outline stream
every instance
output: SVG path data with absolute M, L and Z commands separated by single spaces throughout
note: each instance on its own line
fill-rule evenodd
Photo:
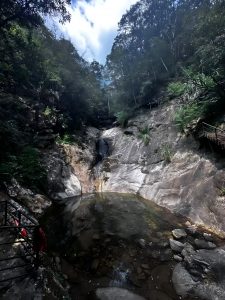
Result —
M 49 249 L 56 257 L 62 271 L 65 275 L 70 285 L 71 299 L 144 299 L 159 300 L 183 299 L 175 294 L 171 281 L 172 271 L 176 263 L 173 259 L 173 253 L 169 246 L 168 240 L 171 236 L 171 230 L 184 227 L 185 219 L 174 215 L 166 209 L 160 207 L 152 202 L 133 195 L 110 193 L 104 194 L 90 194 L 68 200 L 50 208 L 44 217 Z M 187 300 L 192 298 L 182 298 Z

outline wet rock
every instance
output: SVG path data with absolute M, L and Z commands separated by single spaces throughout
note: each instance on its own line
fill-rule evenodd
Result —
M 184 267 L 181 263 L 180 263 L 176 265 L 173 271 L 172 280 L 174 287 L 178 295 L 183 297 L 189 295 L 191 291 L 197 284 L 192 278 L 191 276 Z
M 184 229 L 174 229 L 172 232 L 172 234 L 174 238 L 179 239 L 183 238 L 187 236 L 187 234 Z
M 179 262 L 183 261 L 183 258 L 182 257 L 178 255 L 174 255 L 173 257 L 175 261 Z
M 216 247 L 216 245 L 214 243 L 203 240 L 197 239 L 195 239 L 195 244 L 197 248 L 202 249 L 215 249 Z
M 173 239 L 171 239 L 169 240 L 171 249 L 176 252 L 182 252 L 182 251 L 184 248 L 184 244 L 180 242 Z
M 102 300 L 118 300 L 116 299 L 125 300 L 144 300 L 144 298 L 129 291 L 125 289 L 114 287 L 111 287 L 107 288 L 101 288 L 96 290 L 96 293 L 97 299 Z

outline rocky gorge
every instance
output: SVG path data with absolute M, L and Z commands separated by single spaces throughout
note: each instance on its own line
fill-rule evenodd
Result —
M 225 296 L 224 276 L 225 254 L 223 242 L 225 228 L 224 211 L 225 198 L 222 192 L 225 182 L 224 162 L 222 158 L 201 148 L 199 142 L 190 134 L 180 134 L 174 123 L 174 112 L 179 104 L 172 101 L 152 110 L 144 110 L 129 120 L 126 129 L 117 126 L 107 129 L 86 128 L 84 134 L 76 141 L 42 149 L 43 163 L 47 172 L 47 188 L 46 195 L 37 194 L 21 186 L 14 180 L 7 187 L 8 194 L 23 205 L 43 223 L 46 229 L 51 253 L 53 255 L 54 267 L 70 285 L 70 297 L 81 299 L 108 299 L 112 297 L 116 299 L 158 299 L 162 300 L 181 299 L 195 299 L 222 300 Z
M 60 148 L 50 151 L 46 157 L 50 194 L 53 198 L 60 199 L 92 192 L 109 192 L 130 193 L 139 195 L 190 219 L 195 223 L 200 224 L 222 235 L 225 230 L 224 214 L 225 198 L 221 192 L 225 184 L 224 160 L 220 157 L 218 160 L 215 155 L 200 148 L 199 142 L 191 135 L 182 135 L 178 130 L 173 120 L 175 111 L 180 104 L 172 101 L 150 111 L 145 111 L 129 121 L 127 128 L 114 127 L 110 129 L 101 131 L 94 128 L 87 128 L 85 141 L 81 146 L 75 145 L 64 145 Z M 96 163 L 96 143 L 97 139 L 102 139 L 108 144 L 108 154 L 101 161 Z M 142 134 L 143 129 L 148 133 Z

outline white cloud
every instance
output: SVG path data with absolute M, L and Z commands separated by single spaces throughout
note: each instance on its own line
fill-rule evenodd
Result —
M 107 54 L 110 53 L 111 47 L 116 34 L 118 23 L 125 12 L 129 9 L 131 5 L 137 2 L 139 0 L 89 0 L 88 2 L 84 0 L 78 0 L 73 6 L 69 8 L 72 17 L 70 22 L 60 26 L 60 30 L 74 43 L 80 54 L 84 56 L 84 58 L 90 61 L 94 59 L 104 63 Z

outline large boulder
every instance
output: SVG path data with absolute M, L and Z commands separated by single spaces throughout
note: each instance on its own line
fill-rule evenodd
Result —
M 183 296 L 191 295 L 191 296 L 206 300 L 221 300 L 225 299 L 225 275 L 224 271 L 225 267 L 225 252 L 223 248 L 212 250 L 206 250 L 204 249 L 196 251 L 189 249 L 191 251 L 182 252 L 185 262 L 177 265 L 174 269 L 172 279 L 173 284 L 176 291 L 178 295 Z

